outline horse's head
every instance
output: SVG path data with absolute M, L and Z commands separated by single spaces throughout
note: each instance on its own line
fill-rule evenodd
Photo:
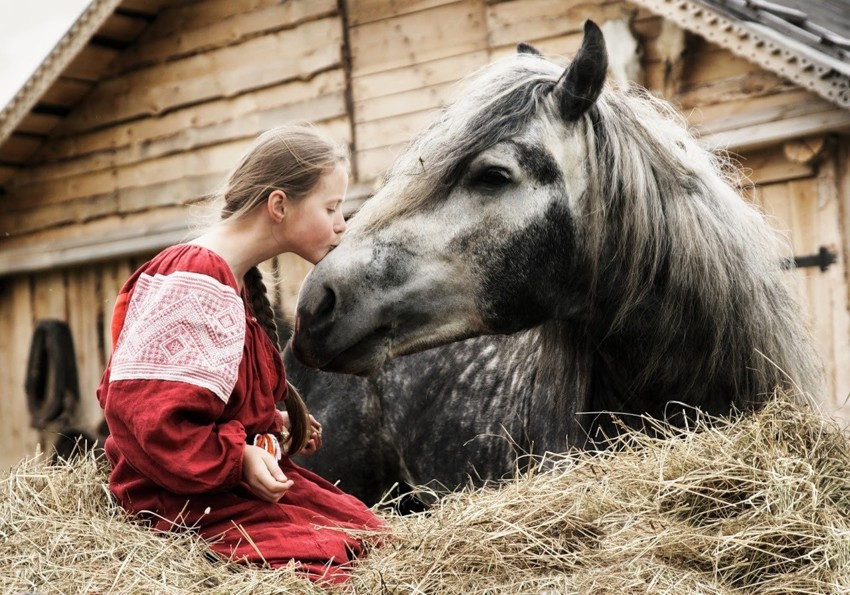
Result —
M 573 253 L 575 229 L 570 203 L 585 192 L 586 144 L 583 138 L 605 80 L 608 59 L 600 29 L 588 21 L 583 45 L 566 71 L 541 57 L 532 47 L 520 44 L 517 55 L 491 66 L 470 81 L 460 99 L 443 111 L 442 117 L 424 132 L 397 161 L 381 190 L 353 218 L 341 244 L 317 265 L 303 284 L 298 304 L 293 351 L 307 364 L 334 371 L 368 373 L 392 357 L 482 334 L 508 333 L 533 326 L 557 314 L 564 301 L 564 292 L 577 291 L 581 283 L 561 284 Z

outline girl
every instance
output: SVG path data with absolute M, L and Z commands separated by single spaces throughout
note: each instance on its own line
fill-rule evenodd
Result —
M 340 209 L 348 183 L 346 153 L 307 127 L 286 126 L 263 133 L 231 174 L 224 189 L 222 219 L 194 241 L 168 248 L 140 268 L 124 285 L 116 303 L 112 326 L 113 352 L 97 394 L 111 432 L 104 447 L 111 466 L 110 489 L 123 508 L 149 519 L 158 529 L 192 528 L 211 541 L 211 549 L 229 558 L 279 567 L 295 560 L 312 579 L 346 580 L 346 568 L 364 546 L 342 530 L 377 528 L 382 524 L 363 503 L 289 460 L 288 455 L 312 453 L 321 446 L 321 426 L 308 413 L 299 395 L 286 381 L 274 319 L 258 264 L 282 252 L 292 252 L 315 264 L 337 244 L 346 226 Z M 280 412 L 274 404 L 284 401 L 287 412 Z

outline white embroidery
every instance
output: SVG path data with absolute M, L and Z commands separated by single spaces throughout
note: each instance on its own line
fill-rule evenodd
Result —
M 177 272 L 167 275 L 141 275 L 132 294 L 123 327 L 112 356 L 110 381 L 140 379 L 179 381 L 209 389 L 226 403 L 235 385 L 243 350 L 245 331 L 245 314 L 243 302 L 232 288 L 206 275 L 188 272 Z

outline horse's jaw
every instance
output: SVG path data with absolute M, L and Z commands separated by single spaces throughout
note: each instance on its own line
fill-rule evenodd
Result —
M 320 369 L 327 372 L 350 374 L 362 376 L 369 376 L 376 372 L 387 360 L 391 341 L 389 337 L 378 333 L 357 343 L 335 355 L 329 360 L 318 359 L 315 350 L 304 350 L 304 335 L 294 334 L 291 346 L 293 355 L 302 363 L 307 366 Z
M 375 372 L 390 359 L 490 332 L 482 322 L 470 290 L 470 282 L 447 261 L 424 266 L 414 266 L 407 261 L 417 258 L 409 251 L 394 244 L 389 250 L 376 250 L 371 246 L 355 247 L 345 241 L 314 268 L 304 281 L 299 295 L 292 346 L 293 355 L 305 365 L 327 371 L 367 376 Z

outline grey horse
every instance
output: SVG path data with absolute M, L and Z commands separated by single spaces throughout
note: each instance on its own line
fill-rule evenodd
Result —
M 820 367 L 799 307 L 789 292 L 778 239 L 760 212 L 741 198 L 724 162 L 698 145 L 669 106 L 643 92 L 606 85 L 607 54 L 601 30 L 588 21 L 582 47 L 565 70 L 522 43 L 516 54 L 474 74 L 457 100 L 397 160 L 381 188 L 352 219 L 340 245 L 310 272 L 299 294 L 295 332 L 286 354 L 289 375 L 328 430 L 324 449 L 306 464 L 372 504 L 392 485 L 416 485 L 434 481 L 448 488 L 510 474 L 524 455 L 600 446 L 623 423 L 642 428 L 644 415 L 682 425 L 699 411 L 714 415 L 756 407 L 778 388 L 818 392 Z

